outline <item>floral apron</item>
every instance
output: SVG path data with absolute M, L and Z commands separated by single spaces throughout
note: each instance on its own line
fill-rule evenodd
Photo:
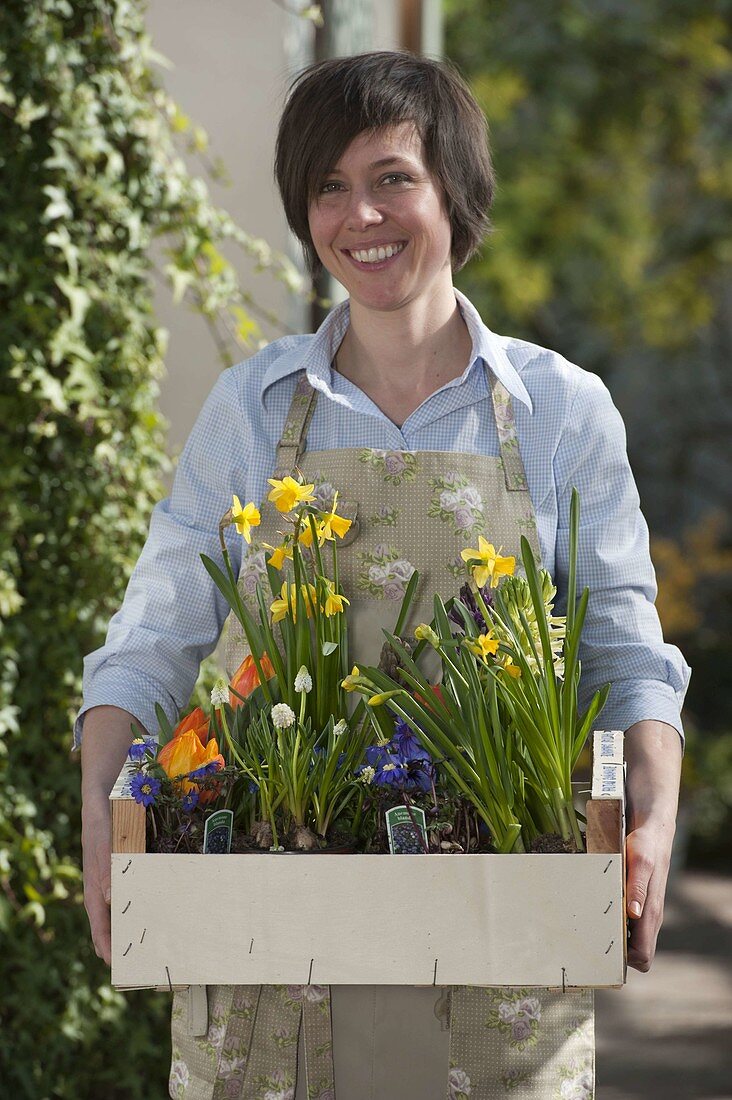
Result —
M 186 1100 L 336 1100 L 366 1100 L 491 1100 L 509 1095 L 517 1100 L 590 1100 L 594 1090 L 593 990 L 562 991 L 503 987 L 334 986 L 208 986 L 208 1029 L 188 1025 L 187 1001 L 196 991 L 176 993 L 172 1025 L 173 1053 L 169 1095 Z M 350 653 L 355 663 L 378 664 L 384 629 L 392 629 L 409 579 L 415 567 L 421 577 L 405 633 L 432 617 L 433 594 L 454 595 L 466 578 L 460 550 L 477 544 L 479 534 L 518 559 L 522 533 L 539 560 L 537 528 L 517 439 L 510 394 L 486 367 L 500 444 L 500 458 L 459 452 L 401 452 L 366 449 L 306 450 L 306 435 L 318 395 L 303 373 L 296 388 L 277 450 L 276 478 L 300 469 L 322 507 L 332 505 L 334 490 L 339 490 L 338 511 L 354 521 L 344 540 L 339 540 L 340 586 L 351 602 L 348 612 Z M 261 504 L 262 521 L 242 563 L 238 585 L 250 605 L 257 583 L 267 583 L 264 543 L 279 544 L 284 524 L 273 504 Z M 226 665 L 231 675 L 247 651 L 241 626 L 232 614 L 228 623 Z M 365 950 L 378 950 L 378 935 L 388 935 L 389 907 L 385 900 L 384 923 Z

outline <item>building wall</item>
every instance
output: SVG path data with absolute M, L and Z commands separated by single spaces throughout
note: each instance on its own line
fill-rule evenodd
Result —
M 272 176 L 275 134 L 288 83 L 315 55 L 314 25 L 284 10 L 287 0 L 220 0 L 205 4 L 197 0 L 149 0 L 147 24 L 155 48 L 172 62 L 172 69 L 159 69 L 158 77 L 184 113 L 209 133 L 211 158 L 222 157 L 232 184 L 226 187 L 209 180 L 209 188 L 215 202 L 226 209 L 241 227 L 301 263 L 301 254 L 288 231 Z M 205 321 L 186 306 L 174 306 L 168 289 L 158 280 L 156 306 L 158 318 L 170 334 L 166 378 L 162 385 L 160 406 L 169 423 L 170 452 L 177 454 L 222 366 Z M 247 258 L 234 248 L 226 251 L 227 258 L 237 266 L 243 286 L 263 308 L 274 311 L 286 327 L 282 330 L 263 324 L 264 337 L 271 340 L 286 330 L 309 331 L 309 307 L 268 274 L 256 274 Z M 354 30 L 352 49 L 398 49 L 405 26 L 405 0 L 358 0 L 358 25 Z M 420 33 L 429 54 L 439 39 L 439 0 L 422 0 Z M 327 0 L 323 6 L 327 16 L 329 2 L 338 7 L 338 20 L 347 22 L 352 0 Z M 204 167 L 194 157 L 186 156 L 190 168 L 201 176 Z M 349 52 L 348 26 L 344 26 L 346 47 L 336 52 Z M 166 259 L 158 250 L 157 261 L 161 271 Z

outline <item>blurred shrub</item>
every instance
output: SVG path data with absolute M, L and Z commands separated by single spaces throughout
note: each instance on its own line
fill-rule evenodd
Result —
M 732 727 L 732 695 L 725 686 L 732 657 L 732 550 L 721 519 L 732 503 L 732 392 L 729 368 L 732 346 L 729 287 L 732 258 L 732 147 L 727 139 L 732 101 L 729 0 L 693 4 L 627 0 L 590 4 L 567 0 L 493 0 L 444 0 L 447 54 L 465 72 L 488 120 L 498 179 L 491 237 L 456 280 L 480 309 L 490 327 L 555 349 L 605 379 L 626 422 L 630 457 L 653 538 L 652 552 L 659 579 L 659 609 L 668 639 L 679 644 L 694 672 L 686 702 L 689 729 L 697 727 L 700 757 L 716 760 L 708 781 L 725 785 L 729 772 L 716 738 Z
M 732 662 L 732 640 L 726 627 L 732 617 L 732 552 L 727 541 L 725 516 L 715 511 L 682 532 L 678 540 L 656 537 L 652 542 L 652 552 L 657 571 L 658 589 L 657 605 L 666 636 L 680 645 L 692 667 L 693 692 L 689 693 L 693 706 L 686 724 L 686 747 L 682 770 L 682 801 L 687 808 L 690 840 L 689 857 L 695 861 L 728 864 L 732 833 L 732 733 L 724 725 L 732 720 L 732 703 L 720 686 Z
M 56 1097 L 77 1100 L 142 1100 L 166 1094 L 168 998 L 152 993 L 123 997 L 109 987 L 107 970 L 94 955 L 81 902 L 78 763 L 69 754 L 71 721 L 79 703 L 82 656 L 100 645 L 110 616 L 121 600 L 166 469 L 163 423 L 155 407 L 166 339 L 153 317 L 151 242 L 163 234 L 168 263 L 164 273 L 178 300 L 186 294 L 213 328 L 224 363 L 262 340 L 232 268 L 219 250 L 227 239 L 241 246 L 254 263 L 298 290 L 301 281 L 293 265 L 247 234 L 210 203 L 205 183 L 189 174 L 173 142 L 174 133 L 202 152 L 207 140 L 157 86 L 150 69 L 155 59 L 138 0 L 5 0 L 0 9 L 0 420 L 0 498 L 4 503 L 0 541 L 0 841 L 0 1093 L 22 1100 Z

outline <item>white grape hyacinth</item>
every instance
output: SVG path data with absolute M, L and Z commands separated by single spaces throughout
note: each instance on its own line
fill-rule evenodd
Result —
M 347 723 L 345 719 L 341 719 L 335 724 L 333 732 L 335 737 L 338 737 L 345 733 L 347 729 Z
M 294 688 L 297 693 L 308 693 L 312 690 L 313 684 L 312 679 L 306 666 L 302 665 L 297 674 L 294 683 Z
M 291 727 L 296 721 L 296 717 L 295 713 L 289 705 L 284 703 L 278 703 L 273 706 L 271 712 L 271 719 L 276 729 L 285 729 Z
M 229 702 L 229 695 L 228 684 L 224 677 L 219 677 L 215 682 L 211 692 L 211 705 L 214 707 L 219 707 Z

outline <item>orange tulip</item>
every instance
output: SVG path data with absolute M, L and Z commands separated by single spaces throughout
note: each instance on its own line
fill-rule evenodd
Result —
M 203 746 L 207 743 L 209 735 L 209 721 L 204 712 L 201 706 L 197 706 L 191 713 L 183 718 L 174 729 L 172 735 L 173 739 L 190 729 L 194 730 Z
M 444 706 L 444 698 L 442 693 L 440 684 L 434 684 L 430 686 L 433 693 L 440 701 Z M 428 710 L 434 710 L 434 707 L 430 705 L 429 700 L 425 699 L 421 694 L 415 691 L 415 700 L 423 704 Z
M 231 686 L 240 696 L 248 697 L 260 683 L 258 672 L 252 656 L 248 655 L 238 668 L 231 682 Z M 275 670 L 266 653 L 260 659 L 261 669 L 268 680 L 275 675 Z M 230 690 L 230 705 L 235 708 L 241 705 L 242 700 Z
M 220 753 L 216 737 L 208 738 L 208 722 L 201 723 L 200 719 L 205 718 L 202 710 L 199 706 L 195 711 L 179 724 L 180 731 L 165 745 L 158 752 L 157 760 L 170 779 L 176 779 L 206 765 L 215 765 L 217 771 L 225 766 L 224 758 Z M 200 803 L 205 804 L 215 797 L 218 792 L 215 788 L 201 789 L 189 779 L 181 778 L 179 782 L 180 793 L 184 794 L 194 788 L 199 789 Z

